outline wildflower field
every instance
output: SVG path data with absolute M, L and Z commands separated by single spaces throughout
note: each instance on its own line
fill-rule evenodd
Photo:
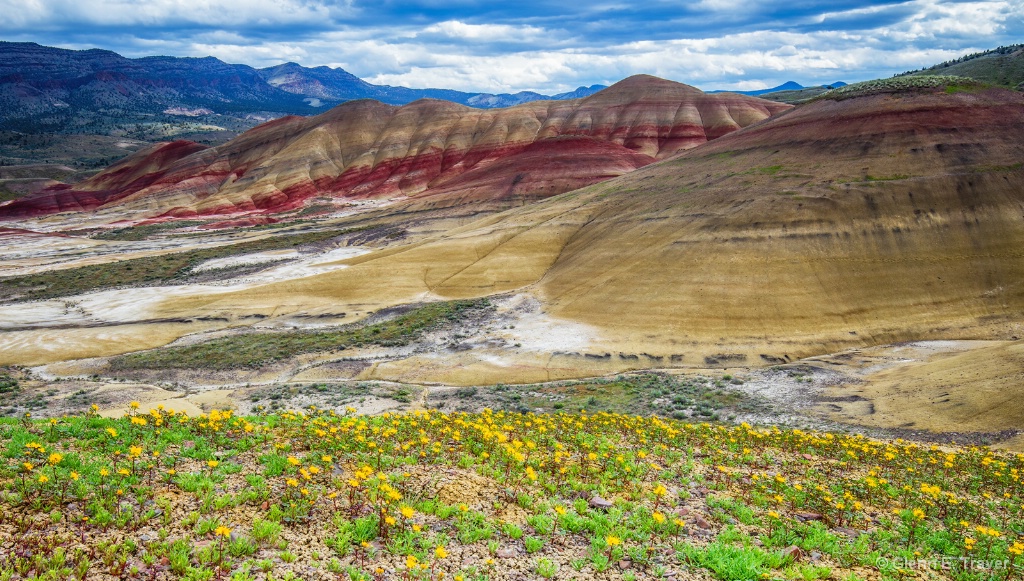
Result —
M 316 410 L 247 417 L 216 411 L 195 418 L 159 409 L 109 420 L 94 414 L 48 420 L 10 419 L 0 422 L 0 580 L 23 579 L 585 579 L 953 579 L 957 580 L 1020 579 L 1024 570 L 1024 510 L 1020 479 L 1024 456 L 1003 455 L 984 448 L 953 448 L 796 430 L 705 424 L 609 413 L 417 412 L 370 417 Z

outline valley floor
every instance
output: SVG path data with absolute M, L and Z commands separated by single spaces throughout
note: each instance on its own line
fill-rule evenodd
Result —
M 756 364 L 725 345 L 704 348 L 726 352 L 701 358 L 687 352 L 692 346 L 680 345 L 677 353 L 648 353 L 642 343 L 608 342 L 602 329 L 549 315 L 531 287 L 491 296 L 483 307 L 428 321 L 387 344 L 359 342 L 334 349 L 317 348 L 253 365 L 220 370 L 199 364 L 174 368 L 142 365 L 118 366 L 121 353 L 150 349 L 154 355 L 218 340 L 234 349 L 259 348 L 259 340 L 297 333 L 330 338 L 334 330 L 385 324 L 421 307 L 351 302 L 334 305 L 312 298 L 268 310 L 258 305 L 235 316 L 164 317 L 161 308 L 169 300 L 193 297 L 211 298 L 282 282 L 315 280 L 318 275 L 345 270 L 363 255 L 381 248 L 372 229 L 359 228 L 321 243 L 317 228 L 261 229 L 229 233 L 186 231 L 138 241 L 44 234 L 4 237 L 2 274 L 13 278 L 117 265 L 116 258 L 159 260 L 163 255 L 196 252 L 199 259 L 166 280 L 33 301 L 0 303 L 0 362 L 18 382 L 18 391 L 5 396 L 0 412 L 12 416 L 28 411 L 43 417 L 80 412 L 96 402 L 105 415 L 121 415 L 130 400 L 195 414 L 228 407 L 247 414 L 262 409 L 356 409 L 360 413 L 430 409 L 480 411 L 485 408 L 545 412 L 585 409 L 804 427 L 847 429 L 879 436 L 991 444 L 1013 450 L 1024 450 L 1024 397 L 1024 344 L 1018 341 L 929 341 L 861 347 L 794 360 L 762 355 Z M 439 226 L 429 223 L 405 235 L 420 240 Z M 307 242 L 297 247 L 279 242 L 290 235 Z M 423 295 L 424 305 L 439 298 Z

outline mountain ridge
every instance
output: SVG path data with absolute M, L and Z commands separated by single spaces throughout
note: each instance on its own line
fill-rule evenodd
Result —
M 709 93 L 720 93 L 729 92 L 751 96 L 761 96 L 779 92 L 790 91 L 799 91 L 807 89 L 829 89 L 842 87 L 848 85 L 845 82 L 839 81 L 829 84 L 820 85 L 804 86 L 794 81 L 788 81 L 780 85 L 770 88 L 754 90 L 716 90 L 706 91 Z
M 73 50 L 42 46 L 35 43 L 16 43 L 0 41 L 0 102 L 5 106 L 0 112 L 0 128 L 27 128 L 33 120 L 45 127 L 59 127 L 76 110 L 93 116 L 104 107 L 113 108 L 119 113 L 159 113 L 171 107 L 205 108 L 222 115 L 267 111 L 291 114 L 314 114 L 344 101 L 362 98 L 372 98 L 391 104 L 405 104 L 421 98 L 439 98 L 477 107 L 500 107 L 535 100 L 577 97 L 604 87 L 581 87 L 571 92 L 550 96 L 527 92 L 514 95 L 466 92 L 446 89 L 416 89 L 371 84 L 339 68 L 320 67 L 306 68 L 291 62 L 258 70 L 247 65 L 230 64 L 213 57 L 146 56 L 132 59 L 104 49 Z M 79 129 L 89 123 L 79 123 L 65 130 Z

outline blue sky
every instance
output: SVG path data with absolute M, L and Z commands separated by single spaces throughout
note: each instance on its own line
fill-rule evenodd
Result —
M 595 83 L 608 84 L 635 73 L 652 74 L 709 89 L 758 89 L 793 80 L 806 85 L 841 80 L 851 82 L 889 76 L 996 46 L 1024 42 L 1024 0 L 957 1 L 931 0 L 894 1 L 808 0 L 753 2 L 742 0 L 647 1 L 599 0 L 577 2 L 445 0 L 352 0 L 339 2 L 311 0 L 0 0 L 0 40 L 27 41 L 69 48 L 104 48 L 132 57 L 153 55 L 214 56 L 229 62 L 261 67 L 292 61 L 308 66 L 339 66 L 373 83 L 495 92 L 530 90 L 553 93 Z

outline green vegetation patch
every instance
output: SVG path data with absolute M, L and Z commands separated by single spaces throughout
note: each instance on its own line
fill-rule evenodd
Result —
M 413 386 L 374 382 L 338 382 L 276 384 L 253 389 L 246 398 L 255 405 L 256 410 L 282 411 L 288 409 L 304 408 L 314 404 L 316 407 L 340 409 L 354 404 L 361 403 L 372 397 L 391 400 L 405 404 L 411 403 L 414 396 L 418 395 L 422 388 Z
M 975 167 L 971 170 L 975 173 L 1002 172 L 1010 172 L 1019 170 L 1024 168 L 1024 162 L 1017 162 L 1017 163 L 1005 165 L 984 165 Z
M 0 202 L 4 202 L 16 199 L 22 196 L 18 193 L 8 188 L 8 186 L 2 181 L 0 181 Z
M 540 384 L 510 385 L 500 384 L 492 386 L 470 387 L 448 392 L 435 392 L 428 401 L 428 405 L 446 410 L 475 411 L 487 408 L 521 412 L 542 411 L 577 411 L 622 413 L 646 415 L 654 414 L 681 419 L 719 420 L 726 409 L 747 412 L 757 411 L 758 401 L 732 388 L 727 384 L 743 382 L 728 375 L 720 379 L 701 376 L 680 376 L 661 373 L 639 373 L 608 378 L 563 381 Z
M 784 165 L 775 165 L 771 166 L 753 168 L 743 173 L 750 174 L 758 174 L 769 175 L 774 176 L 784 169 Z
M 820 95 L 817 99 L 841 100 L 882 93 L 891 93 L 927 89 L 943 89 L 949 92 L 949 88 L 953 87 L 953 92 L 971 91 L 986 88 L 986 84 L 971 78 L 951 75 L 922 75 L 920 76 L 904 76 L 867 81 L 849 85 L 828 91 Z
M 146 239 L 153 235 L 163 233 L 172 230 L 202 225 L 207 222 L 199 221 L 173 221 L 167 222 L 141 225 L 117 229 L 105 230 L 93 236 L 94 239 L 105 240 L 128 241 L 138 241 Z
M 18 380 L 6 373 L 0 372 L 0 394 L 9 394 L 18 392 L 20 388 Z
M 162 284 L 186 276 L 192 268 L 205 261 L 235 255 L 290 248 L 321 242 L 360 230 L 356 228 L 338 231 L 327 230 L 277 236 L 222 246 L 80 267 L 0 279 L 0 300 L 23 301 L 53 298 L 118 287 Z
M 114 371 L 144 369 L 217 369 L 258 368 L 274 362 L 288 359 L 298 354 L 337 350 L 363 345 L 402 346 L 421 336 L 425 332 L 449 322 L 458 321 L 472 311 L 491 307 L 486 299 L 429 303 L 386 321 L 373 324 L 344 327 L 336 330 L 296 331 L 291 332 L 253 333 L 224 337 L 193 345 L 164 348 L 117 357 L 110 362 Z

